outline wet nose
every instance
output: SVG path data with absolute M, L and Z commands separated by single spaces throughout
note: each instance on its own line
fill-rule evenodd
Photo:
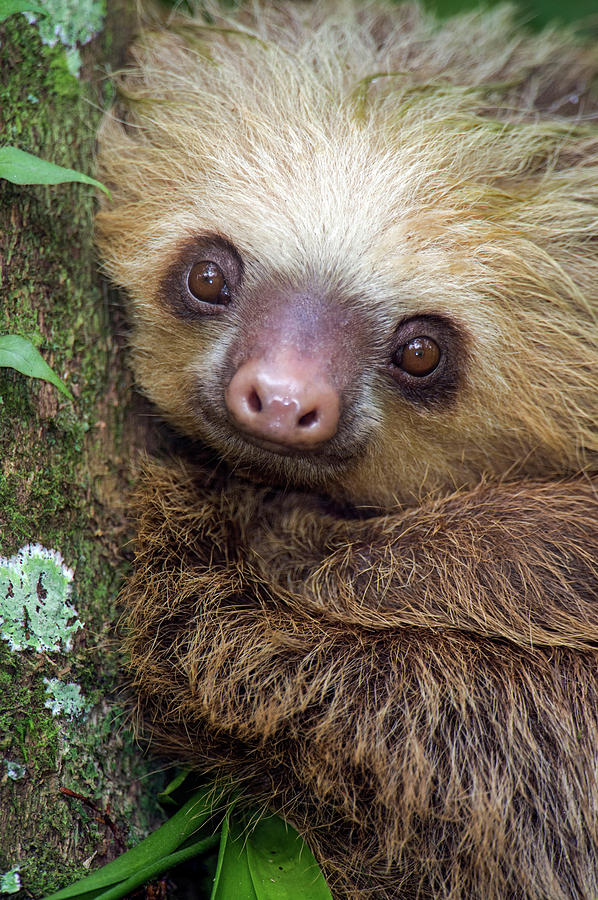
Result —
M 245 432 L 257 438 L 292 448 L 309 449 L 329 439 L 336 433 L 339 419 L 339 393 L 323 372 L 319 363 L 284 353 L 272 359 L 252 359 L 242 364 L 234 375 L 225 393 L 225 402 L 234 422 Z

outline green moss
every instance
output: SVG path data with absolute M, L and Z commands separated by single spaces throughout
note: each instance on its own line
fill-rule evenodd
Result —
M 29 648 L 13 653 L 7 641 L 0 641 L 0 763 L 5 759 L 27 770 L 23 779 L 0 778 L 0 873 L 20 865 L 20 881 L 30 897 L 41 896 L 85 873 L 83 862 L 94 856 L 94 866 L 118 854 L 133 839 L 139 839 L 157 813 L 150 793 L 145 801 L 139 785 L 147 773 L 123 711 L 114 701 L 122 680 L 118 647 L 112 628 L 118 616 L 116 596 L 123 569 L 118 547 L 126 540 L 121 509 L 125 468 L 119 452 L 126 382 L 110 327 L 110 310 L 97 279 L 93 238 L 94 197 L 91 188 L 78 184 L 17 187 L 3 182 L 0 197 L 0 262 L 4 296 L 0 308 L 0 333 L 18 333 L 30 338 L 75 396 L 74 404 L 62 397 L 52 385 L 28 379 L 9 369 L 0 370 L 0 462 L 1 556 L 6 564 L 20 548 L 33 543 L 58 549 L 74 572 L 70 603 L 87 625 L 73 633 L 69 652 L 65 633 L 55 652 L 38 653 L 27 627 L 12 642 Z M 102 100 L 98 89 L 72 77 L 62 48 L 43 45 L 36 29 L 15 15 L 0 26 L 0 143 L 12 144 L 64 166 L 92 174 L 94 136 Z M 79 684 L 89 712 L 74 719 L 46 708 L 48 684 L 64 686 Z M 47 573 L 31 592 L 20 579 L 19 590 L 33 601 L 48 588 Z M 93 809 L 110 811 L 110 826 Z M 93 69 L 83 51 L 83 71 Z
M 3 756 L 8 757 L 16 764 L 26 765 L 29 774 L 33 776 L 55 766 L 58 747 L 59 730 L 51 715 L 44 707 L 45 698 L 42 685 L 32 678 L 32 660 L 22 659 L 10 651 L 6 644 L 0 644 L 0 746 Z
M 77 51 L 72 51 L 70 54 L 62 53 L 51 61 L 49 69 L 49 73 L 52 79 L 52 88 L 55 94 L 65 99 L 77 99 L 79 92 L 79 88 L 76 77 L 80 66 L 80 57 Z

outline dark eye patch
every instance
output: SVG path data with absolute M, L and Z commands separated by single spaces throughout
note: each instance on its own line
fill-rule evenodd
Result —
M 186 240 L 175 251 L 158 289 L 158 298 L 162 306 L 181 319 L 193 321 L 209 316 L 221 314 L 233 299 L 241 284 L 243 273 L 243 264 L 240 254 L 231 242 L 217 234 L 207 234 Z

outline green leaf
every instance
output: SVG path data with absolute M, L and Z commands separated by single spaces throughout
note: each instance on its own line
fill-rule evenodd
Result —
M 0 147 L 0 177 L 18 185 L 41 184 L 56 184 L 66 182 L 80 182 L 92 185 L 100 189 L 110 196 L 108 189 L 98 181 L 84 174 L 41 159 L 31 154 L 11 146 Z
M 39 6 L 34 5 L 26 0 L 0 0 L 0 22 L 12 15 L 12 14 L 22 12 L 32 12 L 32 13 L 45 15 L 46 11 Z
M 191 770 L 187 768 L 180 771 L 169 783 L 164 790 L 157 795 L 158 802 L 164 806 L 177 804 L 172 795 L 187 779 L 190 774 Z
M 333 900 L 316 860 L 307 845 L 293 828 L 278 817 L 269 817 L 259 821 L 253 830 L 249 833 L 247 841 L 247 858 L 252 881 L 258 900 Z
M 0 367 L 7 367 L 12 368 L 29 377 L 42 379 L 53 384 L 66 396 L 71 400 L 74 399 L 62 381 L 53 371 L 30 341 L 19 335 L 0 335 Z
M 252 900 L 259 900 L 254 889 L 248 862 L 246 833 L 228 813 L 222 825 L 219 854 L 212 893 L 211 900 Z
M 82 900 L 82 898 L 112 900 L 113 895 L 105 896 L 111 888 L 121 887 L 120 882 L 129 886 L 129 880 L 141 877 L 142 881 L 136 881 L 135 887 L 183 860 L 178 858 L 179 854 L 186 854 L 185 859 L 197 854 L 217 840 L 211 837 L 197 841 L 181 850 L 183 844 L 198 831 L 212 814 L 214 806 L 221 796 L 211 786 L 195 793 L 183 807 L 163 825 L 135 847 L 80 881 L 49 896 L 45 900 Z M 125 893 L 132 889 L 127 886 Z M 125 896 L 119 893 L 113 896 Z
M 151 864 L 137 871 L 130 877 L 106 891 L 96 894 L 93 900 L 119 900 L 132 892 L 145 883 L 153 880 L 167 871 L 195 856 L 199 855 L 217 844 L 219 839 L 216 834 L 194 843 L 183 849 L 155 861 Z

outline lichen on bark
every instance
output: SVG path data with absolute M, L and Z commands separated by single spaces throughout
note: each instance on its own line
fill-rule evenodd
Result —
M 155 813 L 143 778 L 147 767 L 129 729 L 119 689 L 121 661 L 115 631 L 118 586 L 123 570 L 122 546 L 127 537 L 122 503 L 127 489 L 125 414 L 129 384 L 111 322 L 118 314 L 98 277 L 92 236 L 94 200 L 91 188 L 76 184 L 18 187 L 0 180 L 0 333 L 18 333 L 33 341 L 76 398 L 73 404 L 48 383 L 29 379 L 9 369 L 0 369 L 0 559 L 8 565 L 22 549 L 32 545 L 59 552 L 74 574 L 69 602 L 85 624 L 71 633 L 72 646 L 0 640 L 0 876 L 16 870 L 23 893 L 41 897 L 115 855 L 146 832 Z M 92 174 L 94 137 L 107 80 L 98 60 L 111 58 L 110 30 L 81 50 L 82 66 L 78 80 L 70 73 L 63 47 L 43 44 L 36 26 L 16 14 L 0 25 L 0 144 L 13 145 L 64 166 Z M 36 583 L 37 603 L 43 609 L 51 583 L 41 575 Z M 5 614 L 9 595 L 14 600 L 17 575 L 4 582 Z M 117 11 L 120 41 L 126 30 L 126 5 Z M 32 634 L 25 608 L 22 634 Z

